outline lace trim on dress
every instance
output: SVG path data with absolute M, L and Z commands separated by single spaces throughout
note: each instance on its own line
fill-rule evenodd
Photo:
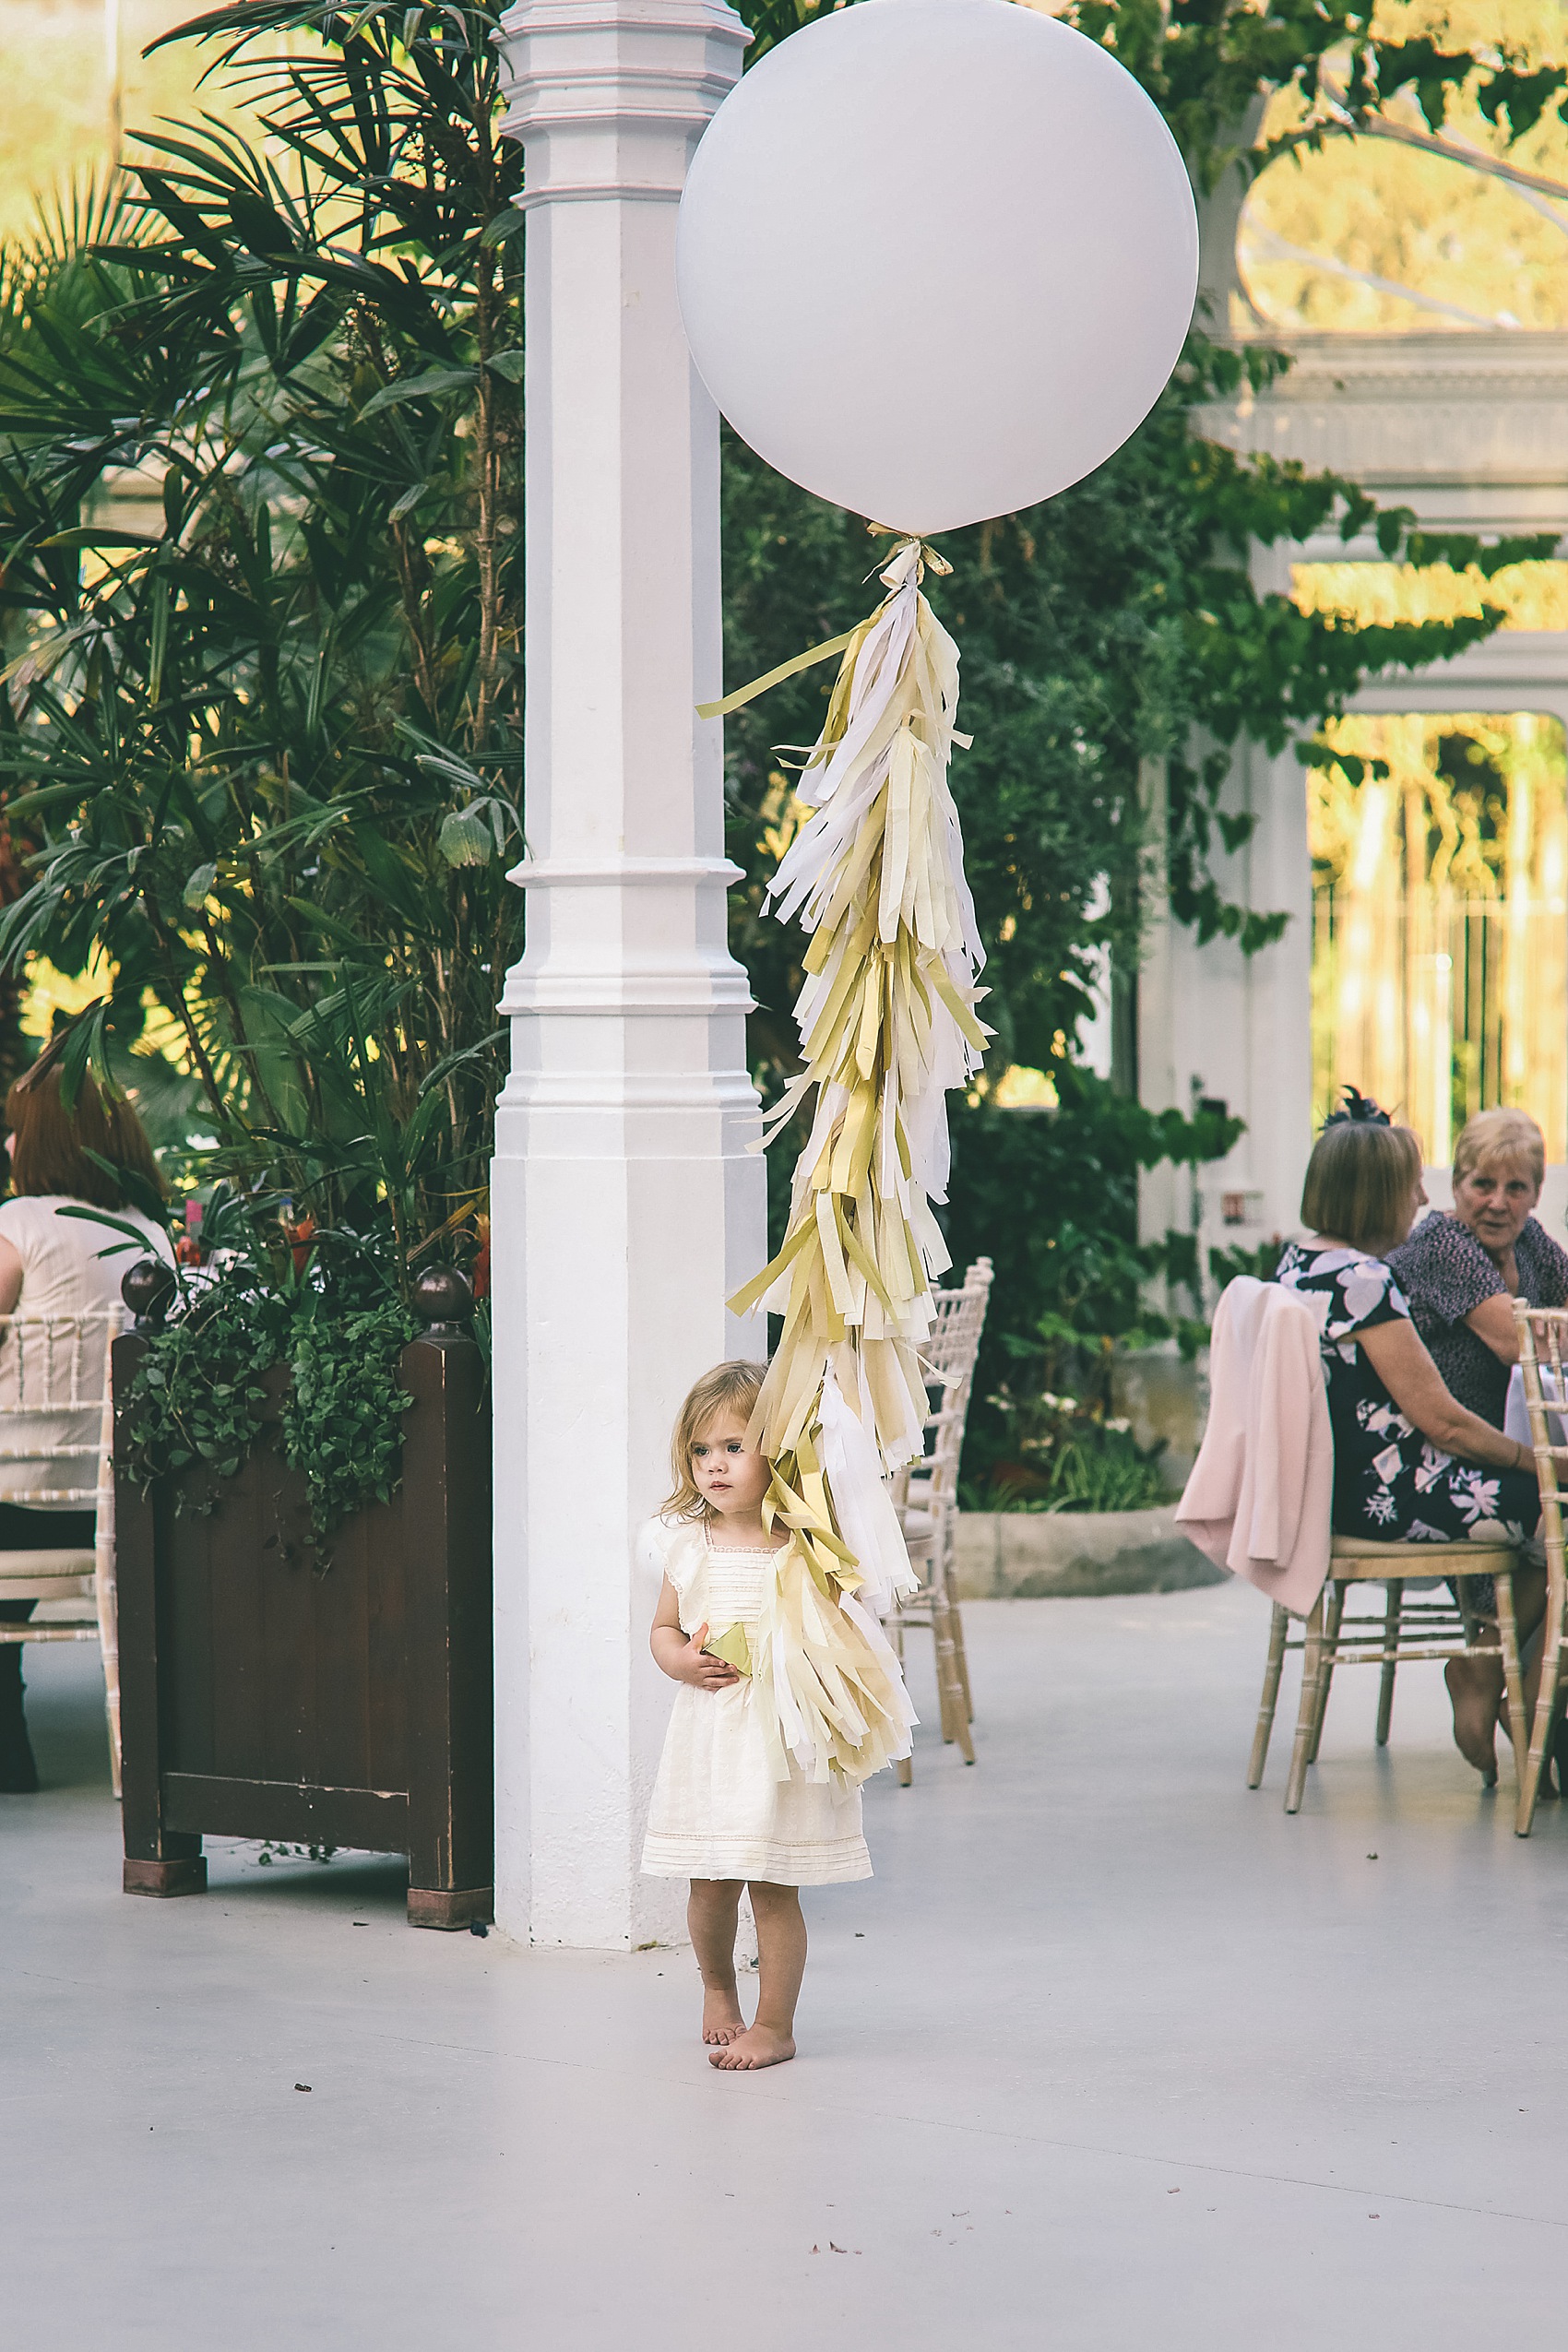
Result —
M 789 1548 L 788 1544 L 770 1546 L 719 1545 L 713 1540 L 710 1523 L 703 1522 L 702 1530 L 708 1556 L 728 1560 L 738 1559 L 746 1561 L 773 1559 Z

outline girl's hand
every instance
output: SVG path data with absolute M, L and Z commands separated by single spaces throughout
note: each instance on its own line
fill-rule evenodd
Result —
M 687 1640 L 679 1622 L 679 1599 L 667 1576 L 663 1582 L 649 1644 L 656 1662 L 665 1674 L 699 1689 L 718 1691 L 740 1680 L 734 1668 L 722 1658 L 707 1655 L 704 1649 L 709 1629 L 706 1622 Z
M 700 1689 L 718 1690 L 738 1681 L 736 1669 L 725 1660 L 707 1653 L 704 1648 L 709 1628 L 705 1622 L 678 1650 L 672 1645 L 665 1669 L 675 1678 L 688 1682 Z

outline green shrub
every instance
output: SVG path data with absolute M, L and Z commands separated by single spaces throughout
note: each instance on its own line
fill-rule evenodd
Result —
M 252 1450 L 264 1420 L 266 1372 L 279 1365 L 291 1374 L 280 1420 L 281 1453 L 305 1478 L 314 1542 L 323 1565 L 342 1520 L 372 1502 L 390 1499 L 400 1471 L 401 1420 L 410 1401 L 398 1377 L 399 1353 L 416 1334 L 386 1245 L 337 1229 L 292 1245 L 274 1203 L 244 1200 L 223 1192 L 209 1206 L 203 1228 L 218 1265 L 179 1273 L 176 1299 L 164 1327 L 151 1332 L 122 1412 L 118 1456 L 143 1488 L 166 1476 L 178 1478 L 176 1507 L 210 1513 Z
M 1167 1499 L 1159 1461 L 1164 1442 L 1146 1450 L 1135 1445 L 1128 1421 L 1106 1411 L 1102 1399 L 1030 1387 L 1017 1393 L 1005 1389 L 989 1399 L 994 1425 L 1002 1431 L 1008 1454 L 992 1463 L 989 1472 L 960 1490 L 963 1508 L 1034 1512 L 1107 1512 L 1148 1508 Z

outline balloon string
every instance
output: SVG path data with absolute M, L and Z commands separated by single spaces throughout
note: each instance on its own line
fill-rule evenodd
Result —
M 866 528 L 869 535 L 875 537 L 888 536 L 898 540 L 902 546 L 914 545 L 919 547 L 921 570 L 930 569 L 937 578 L 951 576 L 953 565 L 932 547 L 914 535 L 895 527 L 868 524 Z M 894 550 L 895 557 L 902 548 Z
M 869 621 L 803 651 L 720 699 L 696 706 L 696 716 L 705 720 L 719 719 L 742 707 L 786 680 L 845 650 L 858 635 L 863 635 L 871 624 Z M 912 535 L 896 530 L 893 527 L 867 525 L 872 536 L 894 536 L 902 542 L 888 560 L 890 566 L 907 546 L 919 549 L 916 580 L 927 567 L 939 577 L 950 575 L 953 566 L 933 549 Z

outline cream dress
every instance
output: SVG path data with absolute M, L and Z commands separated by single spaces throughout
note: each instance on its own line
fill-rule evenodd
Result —
M 643 1873 L 664 1877 L 743 1880 L 790 1885 L 814 1885 L 868 1878 L 873 1871 L 862 1832 L 860 1789 L 806 1780 L 791 1759 L 789 1781 L 775 1779 L 749 1677 L 714 1692 L 679 1684 L 656 1781 L 642 1859 Z M 714 1635 L 734 1623 L 754 1629 L 773 1557 L 771 1551 L 716 1548 L 703 1525 L 649 1521 L 638 1540 L 639 1560 L 667 1575 L 678 1598 L 681 1627 L 689 1636 L 706 1622 Z

